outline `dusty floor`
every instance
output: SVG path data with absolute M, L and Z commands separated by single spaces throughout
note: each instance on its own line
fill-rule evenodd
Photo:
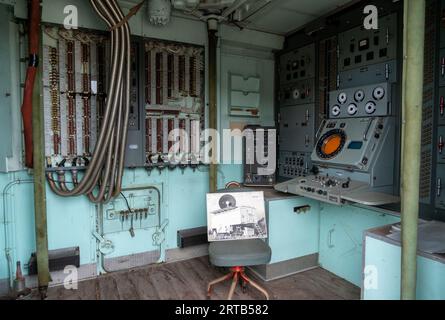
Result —
M 48 300 L 122 300 L 126 299 L 137 300 L 144 299 L 153 300 L 164 299 L 192 300 L 207 299 L 206 288 L 208 282 L 222 276 L 225 272 L 224 270 L 216 269 L 209 264 L 207 256 L 196 259 L 120 272 L 102 276 L 96 279 L 80 282 L 78 290 L 67 290 L 62 287 L 53 287 L 48 290 Z M 323 269 L 319 268 L 282 279 L 265 283 L 253 277 L 261 285 L 268 291 L 272 299 L 295 300 L 307 300 L 311 299 L 320 300 L 353 300 L 360 299 L 360 289 L 344 280 Z M 238 287 L 233 300 L 260 300 L 264 297 L 251 287 L 245 293 Z M 215 287 L 212 299 L 226 299 L 230 283 L 226 282 Z M 35 293 L 32 298 L 37 299 L 39 294 Z

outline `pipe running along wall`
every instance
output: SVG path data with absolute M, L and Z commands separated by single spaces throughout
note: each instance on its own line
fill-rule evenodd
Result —
M 41 11 L 40 4 L 40 0 L 30 0 L 28 5 L 29 15 L 28 33 L 29 43 L 29 63 L 26 75 L 23 102 L 21 109 L 23 121 L 25 149 L 25 165 L 29 168 L 33 168 L 33 135 L 32 130 L 33 96 L 33 92 L 39 61 L 38 52 L 39 54 L 40 31 Z
M 217 130 L 217 47 L 218 43 L 217 28 L 218 25 L 216 20 L 209 19 L 208 24 L 208 30 L 209 72 L 209 129 Z M 209 177 L 209 188 L 212 193 L 217 191 L 217 176 L 218 172 L 217 159 L 217 144 L 215 140 L 211 140 L 211 146 L 212 154 L 211 158 Z
M 419 193 L 421 146 L 422 118 L 423 97 L 424 65 L 425 21 L 425 0 L 405 0 L 406 28 L 406 45 L 404 93 L 405 98 L 403 107 L 404 119 L 404 142 L 402 158 L 403 163 L 402 180 L 402 257 L 401 284 L 401 299 L 406 300 L 416 299 L 417 266 L 417 250 L 419 207 Z
M 120 194 L 124 169 L 124 160 L 127 137 L 130 105 L 130 62 L 131 54 L 130 31 L 127 19 L 122 12 L 116 0 L 89 0 L 96 13 L 105 21 L 111 31 L 111 80 L 109 86 L 103 124 L 101 128 L 96 146 L 90 163 L 80 180 L 76 171 L 72 171 L 72 182 L 67 181 L 64 172 L 58 171 L 56 179 L 53 173 L 47 173 L 47 179 L 52 190 L 57 194 L 65 197 L 72 196 L 87 195 L 93 203 L 106 203 Z M 69 183 L 74 184 L 73 189 L 68 187 Z

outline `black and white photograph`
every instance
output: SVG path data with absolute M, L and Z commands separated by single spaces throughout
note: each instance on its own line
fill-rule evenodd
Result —
M 262 239 L 267 238 L 267 231 L 263 192 L 242 192 L 238 193 L 207 194 L 208 230 L 208 236 L 209 242 L 216 241 L 224 241 L 248 239 Z

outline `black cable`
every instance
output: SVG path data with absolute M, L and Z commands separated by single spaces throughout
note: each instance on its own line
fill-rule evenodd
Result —
M 124 199 L 126 203 L 128 209 L 130 213 L 134 213 L 133 209 L 130 207 L 129 202 L 127 198 L 123 193 L 124 192 L 120 192 L 121 195 Z

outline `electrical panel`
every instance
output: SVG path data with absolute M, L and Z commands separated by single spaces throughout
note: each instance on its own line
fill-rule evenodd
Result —
M 316 51 L 315 44 L 312 44 L 293 50 L 281 55 L 279 65 L 280 88 L 278 93 L 279 107 L 278 117 L 279 127 L 279 152 L 278 171 L 281 178 L 292 178 L 304 175 L 311 166 L 310 159 L 310 154 L 314 146 L 315 126 L 316 112 L 315 108 L 316 98 Z
M 83 167 L 87 166 L 91 158 L 96 142 L 106 100 L 108 54 L 109 41 L 106 36 L 88 32 L 66 30 L 55 27 L 44 27 L 43 66 L 43 93 L 45 128 L 45 152 L 48 168 L 62 168 Z
M 204 126 L 205 97 L 204 92 L 204 48 L 196 46 L 148 40 L 144 44 L 144 78 L 145 132 L 145 159 L 147 167 L 183 166 L 200 164 L 200 132 Z
M 272 187 L 276 181 L 276 176 L 275 172 L 276 168 L 276 163 L 270 163 L 270 150 L 276 150 L 276 129 L 272 127 L 264 127 L 252 125 L 245 127 L 244 133 L 252 132 L 252 135 L 246 134 L 246 136 L 243 140 L 244 148 L 244 186 L 261 186 L 265 187 L 269 186 Z M 258 154 L 263 155 L 264 159 L 259 158 Z M 262 173 L 259 171 L 261 170 L 266 171 Z
M 205 123 L 204 51 L 202 47 L 133 37 L 131 49 L 130 110 L 128 129 L 128 136 L 125 157 L 125 166 L 130 168 L 145 167 L 149 169 L 195 166 L 201 163 L 200 154 L 201 144 L 200 135 Z M 67 30 L 53 26 L 44 26 L 43 64 L 43 90 L 45 125 L 45 152 L 48 170 L 75 170 L 87 167 L 91 159 L 103 120 L 104 108 L 106 104 L 110 61 L 110 42 L 108 33 L 91 31 Z

